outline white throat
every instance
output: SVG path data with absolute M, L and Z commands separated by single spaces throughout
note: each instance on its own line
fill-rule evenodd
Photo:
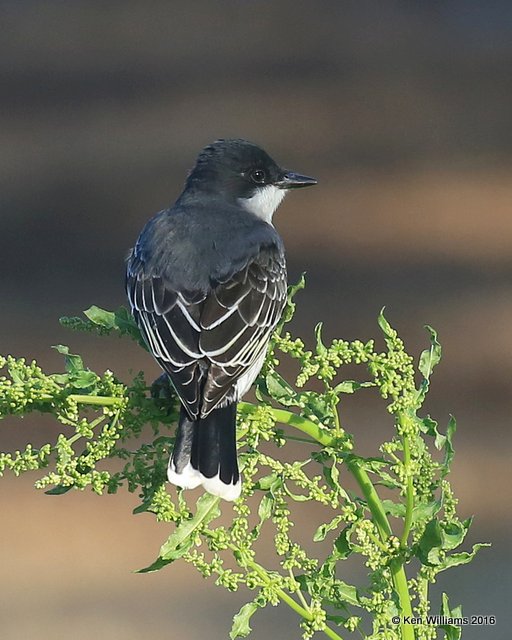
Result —
M 286 190 L 272 185 L 268 185 L 257 189 L 254 195 L 249 199 L 240 198 L 239 202 L 244 208 L 269 224 L 272 224 L 272 218 L 274 213 L 286 194 Z

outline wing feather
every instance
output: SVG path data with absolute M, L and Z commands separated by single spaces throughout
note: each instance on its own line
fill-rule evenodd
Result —
M 134 253 L 129 260 L 126 287 L 133 314 L 153 355 L 170 377 L 177 392 L 192 420 L 208 415 L 214 408 L 236 400 L 249 388 L 260 369 L 271 334 L 281 315 L 286 299 L 286 270 L 283 253 L 276 245 L 260 251 L 252 261 L 226 281 L 217 284 L 208 291 L 175 290 L 160 274 L 145 274 L 142 259 Z

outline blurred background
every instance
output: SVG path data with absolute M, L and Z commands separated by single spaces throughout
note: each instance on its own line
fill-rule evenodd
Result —
M 0 352 L 35 358 L 49 372 L 62 368 L 61 358 L 49 346 L 68 343 L 95 370 L 113 369 L 121 378 L 144 367 L 149 379 L 159 372 L 146 353 L 123 342 L 69 333 L 57 324 L 60 315 L 76 315 L 93 304 L 112 309 L 124 303 L 123 261 L 146 219 L 175 200 L 200 148 L 217 137 L 244 137 L 260 144 L 283 165 L 318 178 L 320 186 L 289 196 L 274 219 L 287 247 L 291 282 L 307 271 L 307 288 L 301 295 L 293 330 L 311 342 L 314 323 L 323 319 L 327 338 L 366 339 L 378 335 L 376 319 L 381 306 L 415 355 L 427 344 L 426 322 L 438 329 L 445 356 L 435 373 L 427 410 L 444 425 L 452 412 L 458 420 L 453 478 L 462 516 L 476 515 L 467 543 L 491 540 L 493 548 L 482 550 L 473 564 L 440 575 L 437 594 L 448 590 L 452 604 L 462 603 L 466 614 L 497 615 L 497 627 L 464 628 L 463 639 L 508 638 L 507 614 L 512 593 L 510 484 L 512 353 L 512 3 L 465 0 L 324 2 L 238 0 L 70 2 L 1 2 L 0 91 Z M 86 492 L 51 498 L 32 489 L 35 476 L 16 479 L 5 477 L 0 483 L 2 518 L 0 538 L 0 623 L 5 640 L 90 639 L 227 638 L 231 617 L 247 596 L 225 592 L 179 564 L 156 574 L 140 576 L 130 572 L 153 561 L 169 530 L 146 516 L 131 516 L 136 499 L 128 494 L 99 498 Z M 367 452 L 392 433 L 381 408 L 348 398 L 341 418 Z M 282 606 L 253 617 L 254 639 L 300 637 L 295 616 Z M 0 436 L 2 449 L 12 450 L 31 440 L 43 442 L 52 426 L 36 417 L 24 422 L 6 422 Z

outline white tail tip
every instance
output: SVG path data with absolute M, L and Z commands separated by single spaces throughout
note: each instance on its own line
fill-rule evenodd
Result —
M 219 476 L 215 476 L 211 478 L 202 477 L 201 484 L 207 492 L 213 495 L 218 496 L 227 501 L 234 501 L 240 496 L 242 484 L 240 478 L 236 484 L 226 484 L 220 480 Z
M 203 476 L 195 469 L 191 466 L 190 462 L 188 462 L 181 473 L 177 472 L 172 460 L 169 463 L 167 475 L 170 482 L 185 489 L 193 489 L 202 484 Z
M 192 467 L 189 461 L 181 473 L 177 472 L 173 463 L 170 461 L 167 474 L 169 482 L 184 489 L 193 489 L 202 485 L 207 492 L 228 501 L 234 501 L 241 495 L 241 481 L 240 478 L 236 484 L 227 484 L 221 481 L 219 476 L 208 478 Z

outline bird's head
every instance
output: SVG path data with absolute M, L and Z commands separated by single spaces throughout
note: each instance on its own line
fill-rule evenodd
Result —
M 186 189 L 204 191 L 227 199 L 232 202 L 236 202 L 252 213 L 270 223 L 273 215 L 288 190 L 310 186 L 318 183 L 315 179 L 282 168 L 262 149 L 256 145 L 243 139 L 226 139 L 217 141 L 204 148 L 199 155 L 196 163 L 187 180 Z

